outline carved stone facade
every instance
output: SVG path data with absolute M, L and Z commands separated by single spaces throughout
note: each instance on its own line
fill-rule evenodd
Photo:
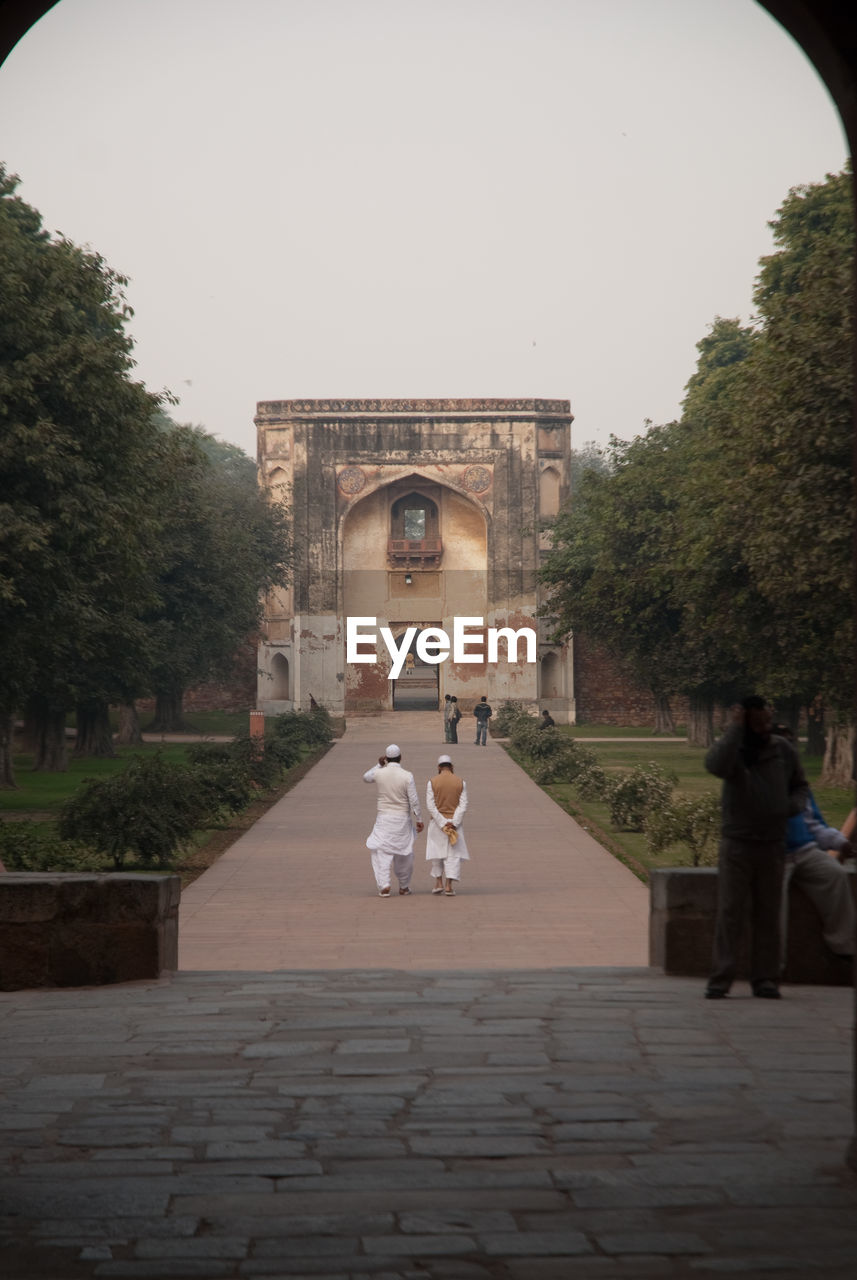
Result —
M 545 547 L 544 529 L 568 493 L 571 413 L 567 400 L 309 400 L 260 402 L 256 418 L 260 477 L 268 492 L 284 496 L 291 506 L 299 551 L 292 587 L 271 596 L 259 658 L 258 707 L 270 713 L 322 703 L 336 714 L 370 713 L 401 707 L 439 707 L 448 692 L 468 711 L 483 694 L 496 702 L 511 698 L 549 709 L 558 722 L 574 722 L 573 664 L 570 647 L 549 644 L 546 624 L 536 616 L 540 601 L 536 570 Z M 391 658 L 379 634 L 372 663 L 346 662 L 346 618 L 376 618 L 376 634 L 386 625 L 399 645 L 409 626 L 419 633 L 438 628 L 453 637 L 455 617 L 482 618 L 484 628 L 533 629 L 537 634 L 535 661 L 529 662 L 522 642 L 516 661 L 508 661 L 505 641 L 500 639 L 498 660 L 429 662 L 409 657 L 400 677 L 390 680 Z

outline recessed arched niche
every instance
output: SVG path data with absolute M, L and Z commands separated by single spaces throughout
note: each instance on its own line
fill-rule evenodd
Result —
M 541 661 L 540 684 L 540 696 L 544 699 L 553 699 L 561 697 L 561 680 L 562 676 L 559 658 L 556 653 L 552 652 L 545 655 Z
M 271 673 L 273 680 L 271 698 L 276 701 L 286 701 L 290 699 L 290 668 L 288 659 L 281 653 L 275 653 L 271 662 Z

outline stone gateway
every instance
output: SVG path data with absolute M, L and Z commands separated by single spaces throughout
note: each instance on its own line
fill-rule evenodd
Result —
M 283 497 L 292 509 L 297 556 L 292 587 L 271 594 L 259 653 L 258 708 L 270 714 L 322 704 L 338 715 L 421 708 L 436 710 L 451 693 L 466 712 L 484 695 L 499 704 L 508 698 L 549 710 L 558 723 L 575 721 L 571 644 L 551 644 L 549 619 L 538 616 L 545 599 L 536 579 L 540 558 L 548 546 L 547 530 L 568 493 L 572 418 L 568 401 L 529 399 L 447 400 L 305 400 L 260 402 L 256 418 L 261 481 L 273 497 Z M 390 643 L 377 645 L 377 661 L 347 662 L 347 618 L 369 618 L 388 631 Z M 468 625 L 467 660 L 426 661 L 437 632 L 453 637 L 459 618 L 483 620 L 482 629 Z M 493 638 L 535 631 L 536 645 L 500 646 L 499 661 Z

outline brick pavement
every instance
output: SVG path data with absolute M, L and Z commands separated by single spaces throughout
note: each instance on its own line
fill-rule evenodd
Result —
M 361 779 L 392 739 L 402 748 L 404 765 L 415 773 L 421 802 L 443 747 L 440 716 L 411 711 L 349 721 L 347 732 L 313 770 L 183 894 L 180 921 L 180 967 L 189 970 L 264 970 L 308 968 L 434 968 L 548 967 L 552 965 L 646 965 L 649 897 L 645 886 L 527 778 L 496 742 L 476 748 L 467 719 L 462 720 L 460 745 L 451 749 L 456 771 L 467 780 L 471 807 L 465 825 L 471 855 L 455 900 L 431 896 L 423 833 L 417 840 L 412 897 L 378 899 L 365 841 L 374 821 L 376 792 Z
M 793 988 L 780 1003 L 740 996 L 712 1004 L 701 999 L 700 983 L 643 970 L 591 968 L 431 972 L 318 970 L 292 973 L 179 973 L 163 981 L 84 990 L 0 994 L 4 1044 L 0 1072 L 0 1245 L 5 1279 L 317 1277 L 323 1280 L 539 1280 L 737 1275 L 852 1280 L 857 1266 L 857 1181 L 843 1163 L 851 1123 L 851 993 L 844 989 Z

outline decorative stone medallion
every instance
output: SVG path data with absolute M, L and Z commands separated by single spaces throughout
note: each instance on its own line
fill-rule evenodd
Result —
M 479 494 L 485 492 L 491 485 L 492 477 L 489 469 L 481 465 L 471 465 L 465 469 L 462 481 L 464 488 L 471 492 Z
M 360 492 L 365 487 L 366 478 L 362 468 L 355 466 L 349 466 L 342 469 L 337 476 L 337 484 L 341 491 L 347 495 L 352 496 Z

